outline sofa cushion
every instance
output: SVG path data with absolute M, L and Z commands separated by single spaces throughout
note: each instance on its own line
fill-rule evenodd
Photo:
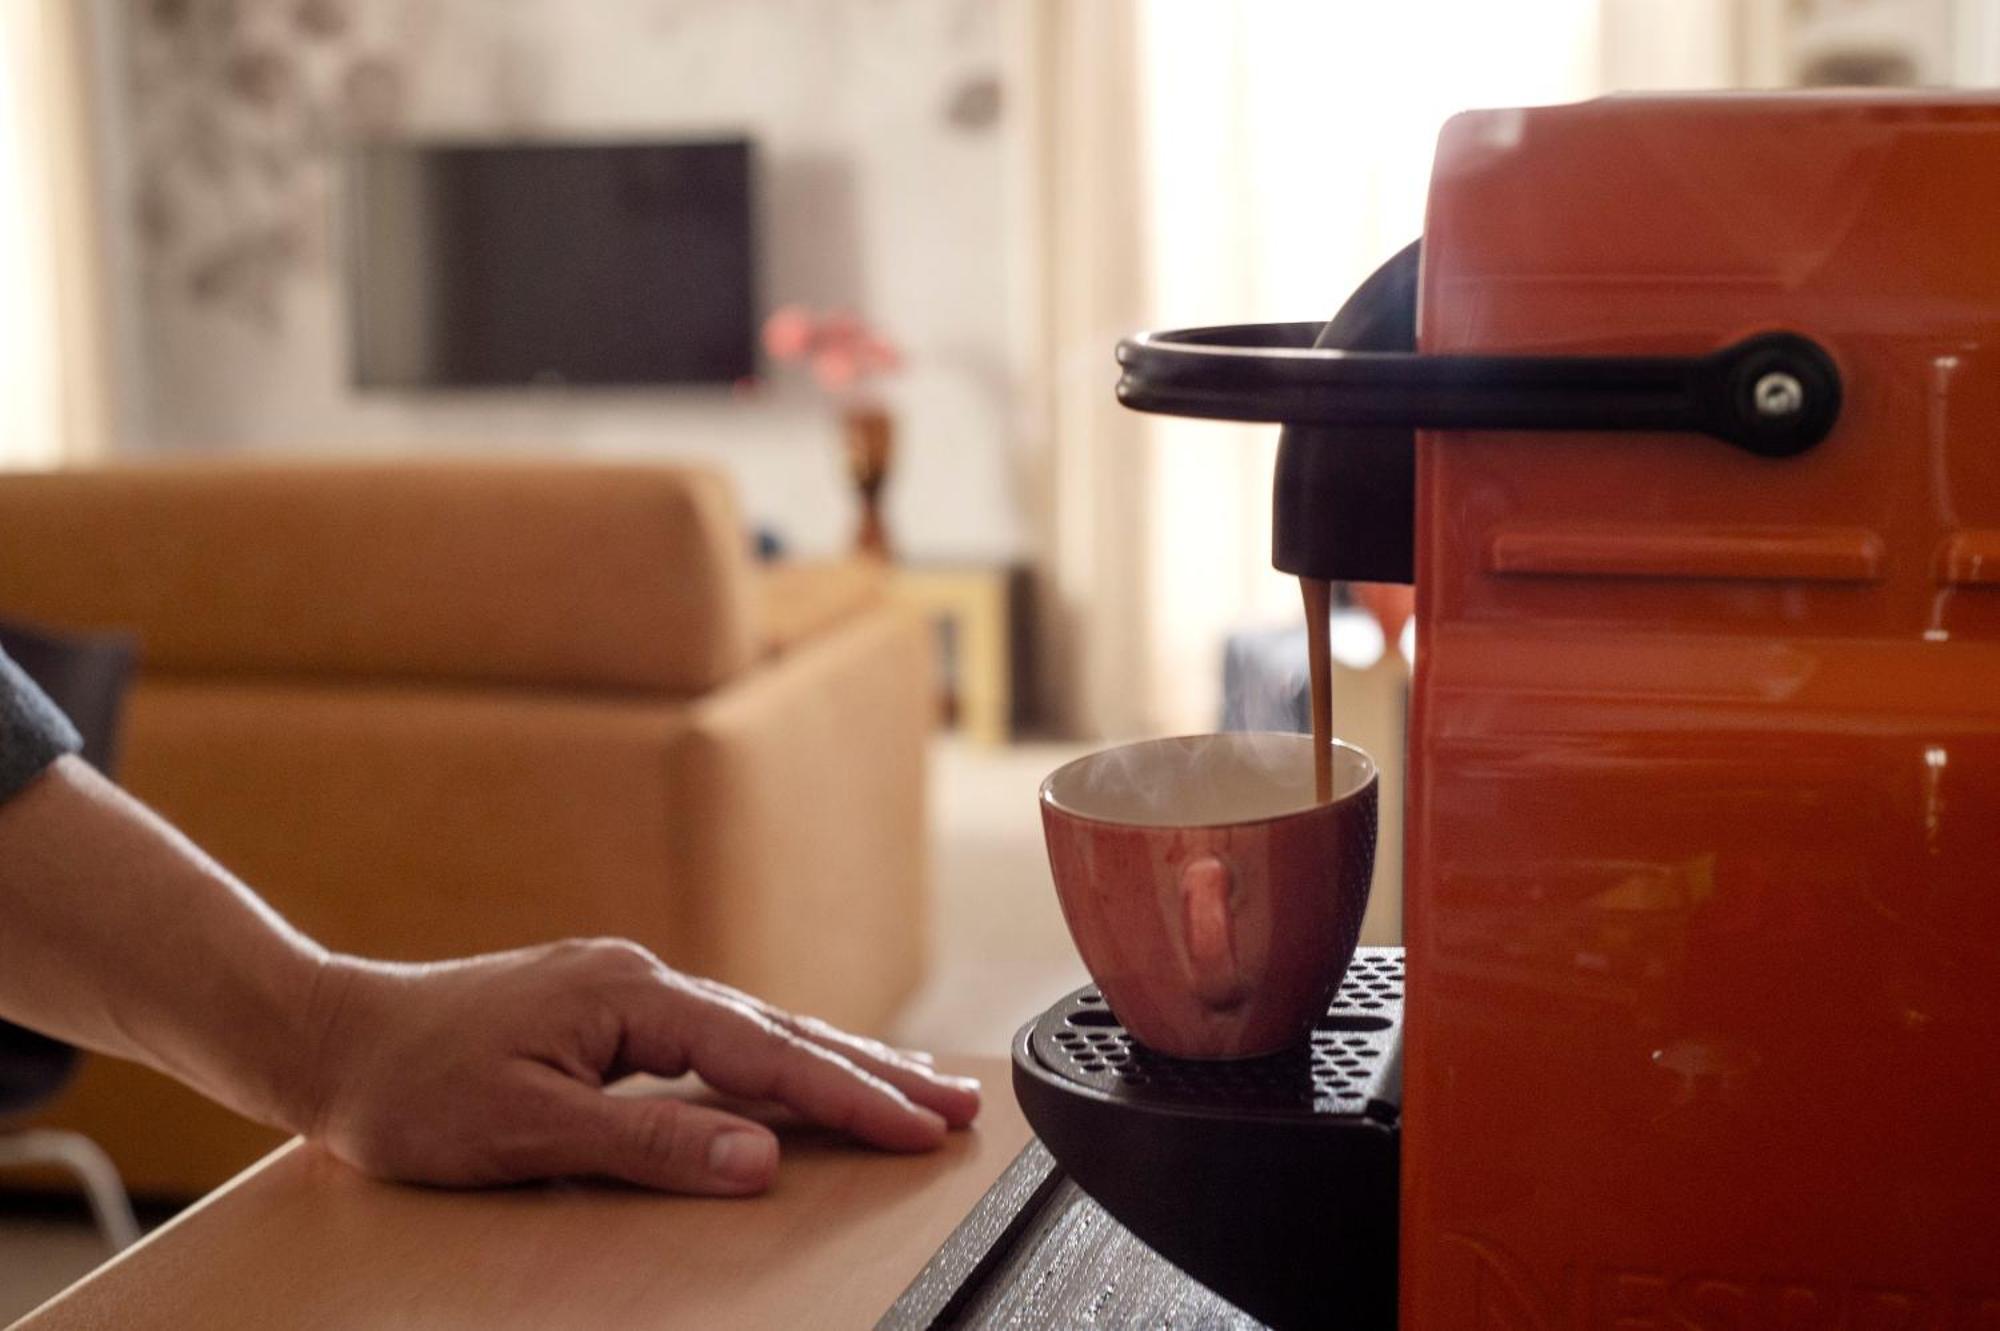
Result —
M 781 654 L 841 622 L 881 603 L 888 591 L 888 568 L 879 561 L 866 558 L 819 561 L 790 560 L 761 565 L 755 572 L 760 644 L 766 653 Z
M 128 629 L 140 637 L 147 670 L 181 673 L 375 678 L 703 693 L 746 667 L 756 654 L 749 562 L 730 486 L 715 472 L 661 465 L 488 462 L 301 466 L 232 463 L 114 468 L 0 477 L 0 608 L 62 627 Z

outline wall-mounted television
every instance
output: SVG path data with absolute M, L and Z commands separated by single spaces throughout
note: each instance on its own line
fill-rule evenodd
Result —
M 500 145 L 402 143 L 361 146 L 350 156 L 347 197 L 349 330 L 353 379 L 363 387 L 455 387 L 548 384 L 617 385 L 730 383 L 754 372 L 756 356 L 752 147 L 745 139 L 694 142 Z

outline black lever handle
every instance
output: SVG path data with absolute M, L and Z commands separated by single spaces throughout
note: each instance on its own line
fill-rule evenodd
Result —
M 1440 355 L 1314 349 L 1321 323 L 1283 323 L 1211 327 L 1144 334 L 1120 342 L 1118 400 L 1132 409 L 1171 415 L 1275 423 L 1457 429 L 1683 432 L 1709 435 L 1760 456 L 1788 458 L 1824 440 L 1838 417 L 1843 389 L 1836 364 L 1816 342 L 1792 332 L 1760 334 L 1700 357 L 1604 357 Z

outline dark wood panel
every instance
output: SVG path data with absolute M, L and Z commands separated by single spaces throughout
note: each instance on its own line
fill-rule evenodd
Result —
M 1110 1331 L 1260 1331 L 1261 1325 L 1184 1274 L 1130 1234 L 1061 1172 L 1040 1142 L 1031 1142 L 879 1323 L 877 1331 L 928 1331 L 932 1328 L 1065 1328 L 1085 1325 Z
M 1034 1221 L 1063 1180 L 1051 1155 L 1039 1141 L 1032 1138 L 879 1322 L 877 1331 L 914 1331 L 956 1325 L 965 1308 L 1001 1264 L 1005 1263 L 1023 1231 Z

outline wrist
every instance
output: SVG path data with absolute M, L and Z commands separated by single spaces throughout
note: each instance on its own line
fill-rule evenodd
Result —
M 341 959 L 302 939 L 288 938 L 277 948 L 243 947 L 230 965 L 214 967 L 181 984 L 174 1003 L 150 998 L 130 1004 L 119 1026 L 128 1038 L 115 1051 L 159 1070 L 250 1119 L 289 1132 L 303 1132 L 318 1099 L 322 1014 L 331 1006 L 345 1006 Z
M 372 992 L 381 978 L 378 965 L 356 957 L 325 951 L 316 961 L 304 1004 L 298 1048 L 301 1054 L 300 1065 L 290 1070 L 281 1104 L 284 1129 L 308 1137 L 321 1136 L 341 1086 L 353 1076 L 355 1064 L 372 1042 L 366 1032 L 375 1005 Z

